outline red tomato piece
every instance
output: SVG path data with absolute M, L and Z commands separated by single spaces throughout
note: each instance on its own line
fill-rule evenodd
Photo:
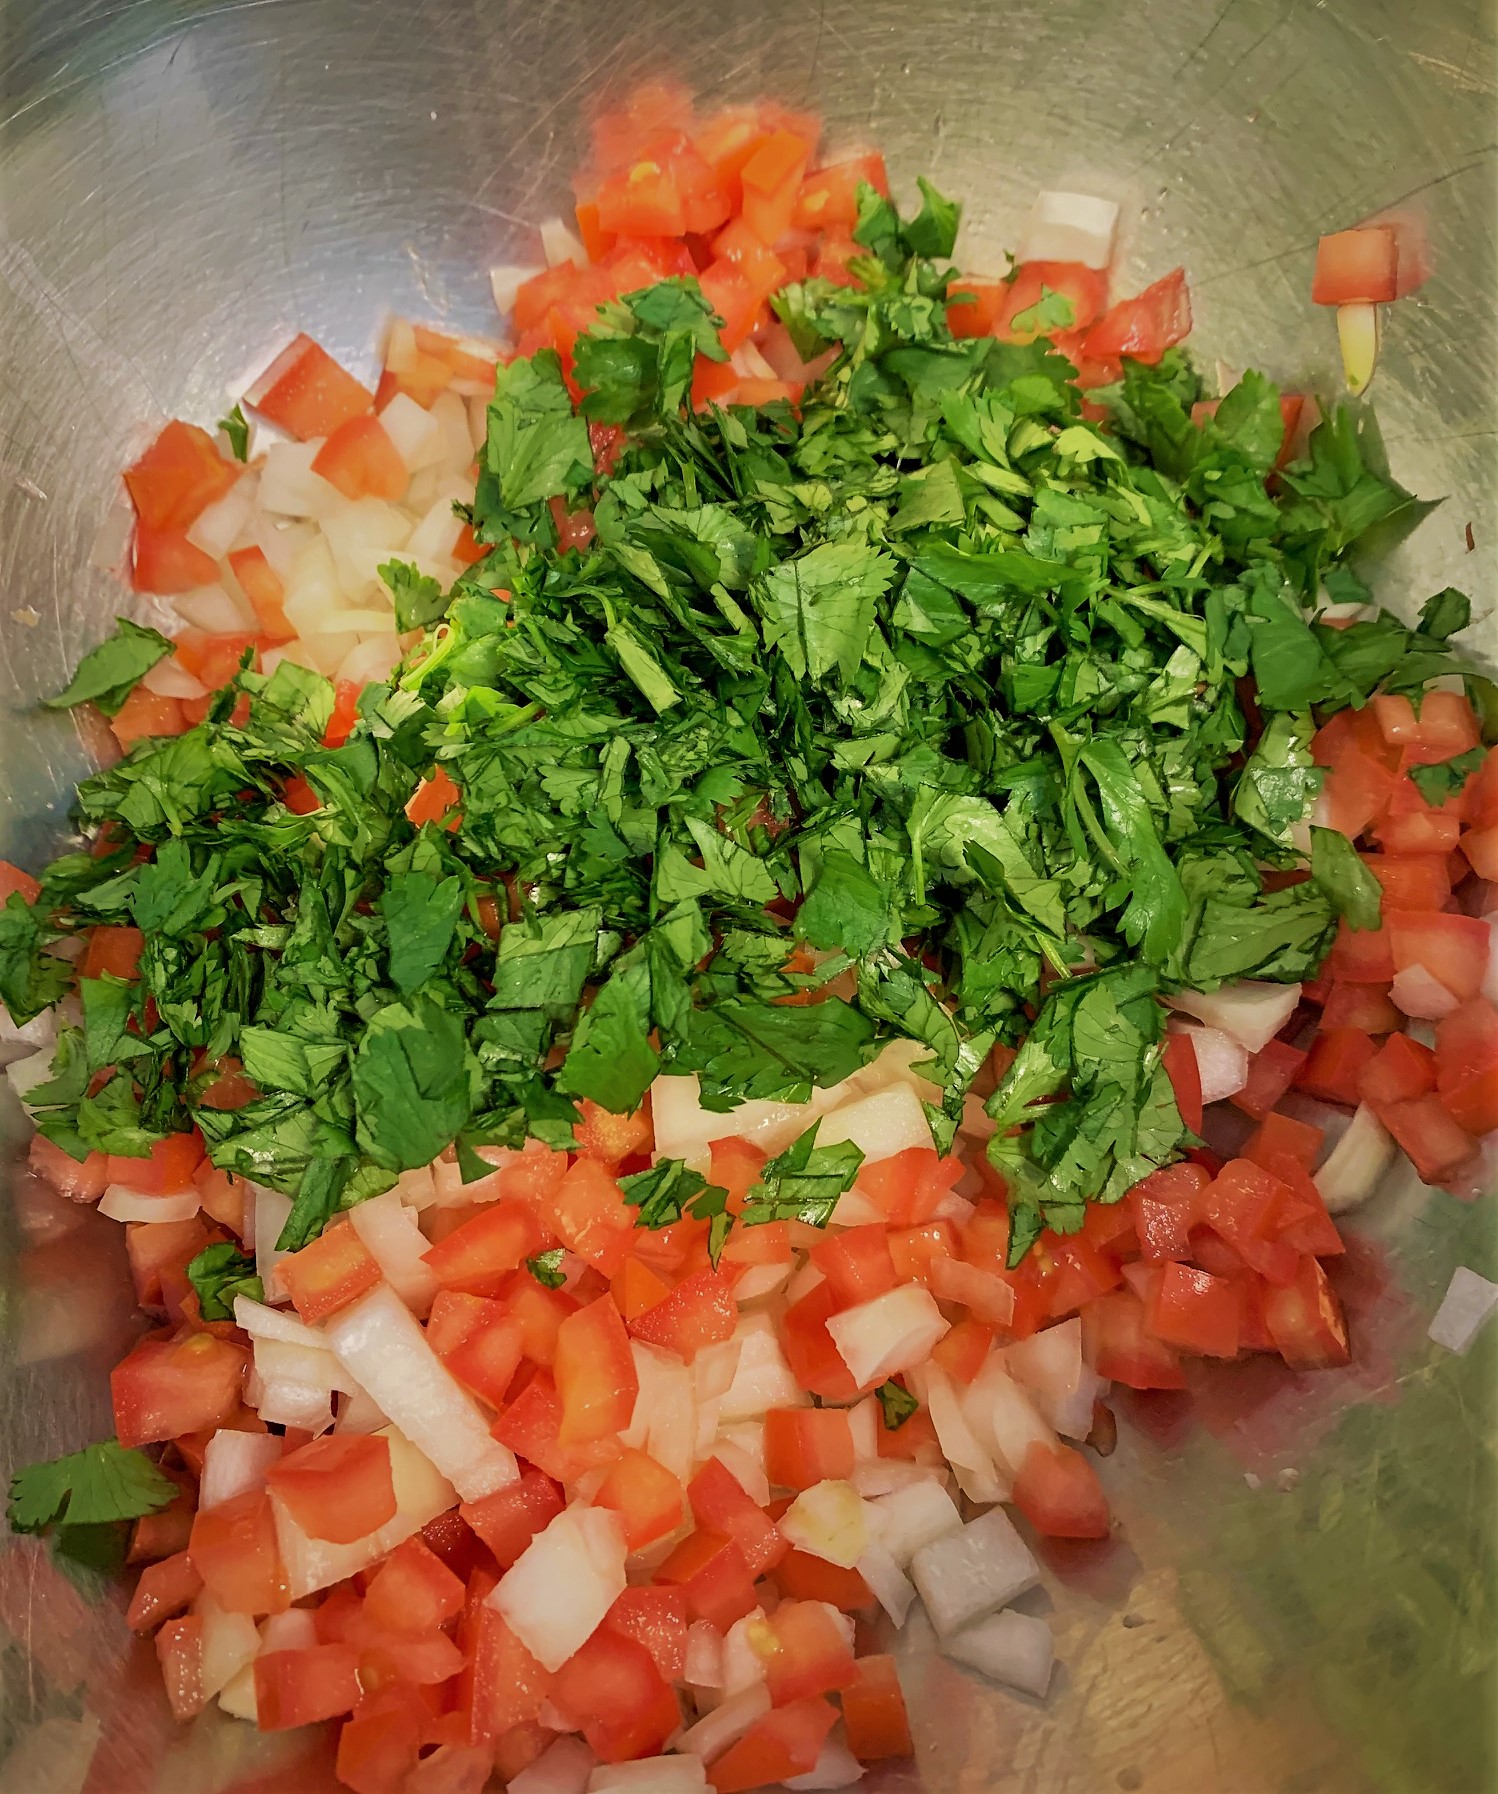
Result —
M 1396 971 L 1420 965 L 1463 1002 L 1479 995 L 1487 969 L 1492 932 L 1484 919 L 1451 913 L 1390 911 L 1386 918 Z
M 550 1367 L 554 1360 L 557 1334 L 562 1321 L 583 1305 L 565 1290 L 545 1288 L 527 1271 L 517 1271 L 499 1299 L 504 1311 L 520 1326 L 523 1356 L 532 1363 Z
M 882 1654 L 858 1658 L 855 1664 L 855 1680 L 840 1691 L 844 1726 L 849 1749 L 863 1763 L 912 1755 L 913 1749 L 906 1707 L 893 1656 Z
M 491 1428 L 494 1437 L 558 1482 L 573 1482 L 588 1469 L 614 1461 L 623 1449 L 616 1436 L 570 1445 L 561 1443 L 562 1404 L 551 1374 L 539 1370 L 516 1398 L 504 1410 Z
M 1474 1158 L 1478 1150 L 1476 1141 L 1457 1123 L 1439 1097 L 1433 1094 L 1381 1106 L 1376 1110 L 1380 1120 L 1410 1160 L 1423 1182 L 1433 1185 L 1447 1180 Z
M 1236 1107 L 1256 1120 L 1262 1120 L 1282 1099 L 1302 1070 L 1307 1054 L 1275 1038 L 1250 1060 L 1248 1079 L 1244 1086 L 1229 1099 Z
M 788 1547 L 776 1526 L 718 1457 L 710 1457 L 691 1479 L 686 1492 L 697 1527 L 730 1538 L 738 1547 L 753 1579 L 765 1574 L 783 1558 Z
M 941 1158 L 931 1148 L 913 1147 L 861 1169 L 857 1187 L 883 1211 L 890 1226 L 908 1227 L 931 1220 L 938 1205 L 964 1174 L 964 1165 L 954 1157 Z
M 187 1553 L 208 1591 L 225 1611 L 261 1615 L 282 1611 L 290 1604 L 285 1576 L 281 1562 L 270 1498 L 265 1490 L 252 1490 L 195 1515 Z
M 173 597 L 217 581 L 217 566 L 210 556 L 190 542 L 184 532 L 155 529 L 143 522 L 137 522 L 132 553 L 131 583 L 135 591 Z
M 1295 1082 L 1298 1089 L 1324 1100 L 1355 1107 L 1360 1098 L 1360 1079 L 1378 1051 L 1376 1042 L 1354 1028 L 1324 1030 L 1316 1036 Z
M 339 425 L 372 409 L 373 394 L 349 374 L 312 339 L 304 334 L 297 336 L 245 394 L 244 402 L 300 441 L 330 435 Z
M 836 1708 L 821 1696 L 773 1709 L 709 1766 L 709 1779 L 717 1794 L 739 1794 L 810 1773 L 838 1716 Z
M 684 1672 L 689 1621 L 686 1599 L 679 1589 L 646 1586 L 626 1589 L 615 1601 L 605 1617 L 604 1626 L 644 1647 L 650 1655 L 662 1677 L 669 1681 L 680 1680 Z
M 96 978 L 106 974 L 134 980 L 139 977 L 139 961 L 144 943 L 143 931 L 132 926 L 98 926 L 89 931 L 83 958 L 78 965 L 81 978 Z M 132 1159 L 128 1162 L 138 1167 L 141 1161 Z
M 399 1794 L 417 1763 L 423 1739 L 423 1726 L 404 1688 L 392 1687 L 362 1696 L 339 1732 L 335 1771 L 338 1781 L 358 1794 Z
M 1431 764 L 1461 755 L 1479 746 L 1482 739 L 1477 719 L 1467 698 L 1462 693 L 1433 691 L 1422 694 L 1418 716 L 1408 695 L 1379 695 L 1372 698 L 1371 707 L 1385 742 L 1406 752 L 1417 749 L 1419 758 L 1415 763 Z
M 42 887 L 37 880 L 8 861 L 0 860 L 0 907 L 5 906 L 12 895 L 19 894 L 27 904 L 35 903 Z
M 603 1625 L 557 1672 L 552 1697 L 556 1705 L 578 1724 L 596 1755 L 607 1763 L 658 1754 L 682 1723 L 677 1700 L 645 1646 Z
M 300 1318 L 310 1324 L 322 1319 L 364 1294 L 382 1279 L 379 1266 L 346 1219 L 333 1223 L 315 1241 L 282 1259 L 277 1270 Z
M 639 1316 L 663 1301 L 671 1294 L 671 1285 L 641 1260 L 633 1258 L 627 1260 L 621 1271 L 611 1282 L 611 1291 L 625 1323 L 631 1323 Z
M 1184 269 L 1175 269 L 1136 297 L 1116 302 L 1088 331 L 1082 345 L 1084 354 L 1091 360 L 1107 360 L 1127 357 L 1149 364 L 1158 363 L 1166 349 L 1188 337 L 1192 324 L 1191 304 Z
M 476 1502 L 462 1504 L 458 1512 L 493 1554 L 501 1569 L 507 1569 L 515 1562 L 537 1534 L 564 1510 L 565 1502 L 559 1485 L 542 1471 L 523 1464 L 519 1480 Z
M 1173 1033 L 1166 1036 L 1162 1049 L 1162 1062 L 1169 1077 L 1182 1123 L 1191 1133 L 1200 1134 L 1203 1123 L 1203 1105 L 1199 1069 L 1194 1046 L 1188 1033 Z
M 679 1479 L 645 1451 L 626 1447 L 594 1494 L 593 1505 L 611 1509 L 619 1515 L 629 1549 L 632 1553 L 678 1530 L 683 1520 L 683 1491 Z
M 197 1216 L 182 1222 L 127 1223 L 125 1230 L 127 1255 L 138 1301 L 142 1307 L 159 1308 L 165 1304 L 164 1284 L 179 1289 L 188 1263 L 209 1243 L 209 1231 Z
M 614 1171 L 626 1159 L 651 1152 L 653 1144 L 653 1131 L 648 1103 L 629 1115 L 615 1115 L 583 1097 L 578 1104 L 582 1119 L 573 1129 L 578 1155 L 595 1159 Z
M 488 1314 L 443 1356 L 447 1368 L 459 1382 L 494 1408 L 504 1407 L 523 1355 L 523 1335 L 519 1322 L 501 1311 L 492 1319 Z
M 563 1411 L 558 1440 L 565 1446 L 590 1443 L 628 1427 L 639 1388 L 629 1337 L 612 1297 L 605 1294 L 563 1321 L 559 1329 L 553 1372 Z
M 968 1315 L 955 1323 L 932 1349 L 932 1358 L 955 1381 L 963 1385 L 971 1383 L 987 1360 L 996 1329 Z
M 823 1273 L 840 1307 L 849 1307 L 870 1300 L 895 1287 L 897 1278 L 885 1227 L 881 1222 L 847 1229 L 826 1236 L 813 1245 L 810 1256 Z
M 809 154 L 805 139 L 785 129 L 774 131 L 760 143 L 741 168 L 743 218 L 748 227 L 766 244 L 776 243 L 791 229 Z
M 757 1606 L 753 1580 L 740 1548 L 731 1538 L 716 1532 L 697 1530 L 687 1536 L 656 1569 L 655 1580 L 665 1586 L 682 1588 L 692 1618 L 705 1620 L 724 1631 Z
M 1324 1132 L 1313 1125 L 1279 1113 L 1274 1113 L 1265 1117 L 1244 1147 L 1242 1156 L 1272 1172 L 1271 1158 L 1280 1155 L 1289 1156 L 1309 1171 L 1317 1163 L 1324 1140 Z
M 528 1259 L 555 1243 L 530 1205 L 518 1199 L 501 1199 L 477 1213 L 422 1256 L 443 1288 L 478 1296 L 497 1296 L 504 1290 L 512 1274 Z
M 1051 1446 L 1040 1440 L 1031 1443 L 1014 1484 L 1013 1500 L 1037 1531 L 1047 1536 L 1075 1538 L 1102 1538 L 1109 1535 L 1110 1515 L 1106 1497 L 1091 1464 L 1077 1451 L 1066 1445 Z
M 89 1204 L 101 1197 L 108 1183 L 107 1155 L 91 1151 L 81 1163 L 41 1133 L 33 1136 L 28 1152 L 28 1164 L 31 1171 L 40 1177 L 59 1195 L 70 1201 Z
M 257 1724 L 262 1731 L 274 1731 L 326 1720 L 351 1712 L 361 1695 L 357 1655 L 348 1645 L 332 1644 L 264 1653 L 254 1660 Z
M 1498 882 L 1498 825 L 1464 831 L 1459 842 L 1462 853 L 1477 876 L 1491 883 Z
M 223 459 L 212 436 L 200 427 L 173 419 L 138 460 L 126 469 L 123 476 L 137 515 L 149 528 L 158 531 L 187 531 L 208 506 L 224 496 L 238 479 L 241 469 Z
M 1047 1311 L 1055 1319 L 1073 1312 L 1097 1295 L 1118 1285 L 1122 1277 L 1116 1262 L 1098 1250 L 1081 1234 L 1062 1236 L 1048 1230 L 1037 1243 L 1033 1251 L 1039 1276 L 1043 1279 L 1047 1297 Z
M 127 1611 L 126 1622 L 130 1629 L 141 1633 L 152 1630 L 164 1620 L 184 1611 L 203 1588 L 202 1577 L 184 1549 L 157 1562 L 149 1564 L 142 1570 Z
M 529 1651 L 485 1598 L 495 1586 L 495 1578 L 477 1570 L 471 1580 L 456 1639 L 469 1664 L 458 1680 L 458 1705 L 468 1718 L 469 1742 L 475 1745 L 492 1744 L 504 1731 L 536 1721 L 550 1694 L 554 1678 Z
M 195 1129 L 192 1133 L 173 1134 L 153 1143 L 148 1157 L 141 1158 L 109 1154 L 107 1171 L 109 1183 L 120 1183 L 142 1195 L 163 1195 L 185 1193 L 193 1188 L 195 1175 L 204 1158 L 203 1138 Z
M 852 1648 L 840 1624 L 820 1602 L 790 1600 L 782 1602 L 768 1618 L 762 1635 L 754 1636 L 754 1647 L 764 1663 L 772 1703 L 779 1708 L 795 1701 L 833 1692 L 849 1685 L 856 1677 Z
M 1464 803 L 1460 796 L 1439 807 L 1431 806 L 1409 777 L 1397 777 L 1394 782 L 1387 811 L 1374 827 L 1374 838 L 1385 852 L 1392 855 L 1450 854 L 1459 844 Z
M 852 1401 L 860 1391 L 825 1325 L 837 1310 L 830 1288 L 824 1281 L 787 1308 L 782 1319 L 782 1341 L 789 1367 L 803 1389 L 828 1401 Z
M 1009 285 L 994 331 L 1003 340 L 1022 343 L 1033 342 L 1039 336 L 1088 329 L 1101 315 L 1107 302 L 1107 274 L 1075 263 L 1040 261 L 1019 264 Z M 1046 326 L 1040 318 L 1025 318 L 1041 305 L 1044 293 L 1054 294 L 1070 307 L 1071 317 Z M 1017 325 L 1017 317 L 1026 321 Z
M 394 1632 L 422 1633 L 435 1630 L 462 1612 L 465 1590 L 462 1580 L 417 1536 L 402 1542 L 382 1563 L 366 1588 L 364 1614 L 373 1625 Z
M 607 1277 L 615 1276 L 623 1265 L 634 1236 L 635 1212 L 626 1202 L 616 1181 L 598 1161 L 579 1157 L 558 1184 L 550 1201 L 552 1226 L 559 1237 L 574 1252 Z
M 792 1548 L 788 1551 L 771 1573 L 772 1579 L 783 1596 L 806 1601 L 825 1601 L 845 1612 L 863 1612 L 873 1607 L 875 1598 L 857 1569 L 845 1569 L 819 1557 Z
M 1395 233 L 1390 228 L 1365 226 L 1322 236 L 1318 243 L 1311 293 L 1313 303 L 1326 306 L 1393 301 L 1397 294 L 1398 257 Z
M 698 1271 L 682 1279 L 665 1299 L 636 1317 L 628 1324 L 630 1336 L 674 1352 L 689 1363 L 706 1346 L 724 1342 L 732 1336 L 738 1315 L 731 1276 L 710 1270 Z
M 1438 854 L 1393 855 L 1389 854 L 1364 854 L 1359 857 L 1378 880 L 1382 893 L 1382 905 L 1385 910 L 1441 910 L 1451 897 L 1451 880 L 1446 859 Z
M 1498 1128 L 1498 1013 L 1487 1001 L 1477 1000 L 1463 1005 L 1438 1022 L 1435 1055 L 1435 1084 L 1448 1111 L 1467 1132 L 1477 1136 Z
M 1154 1264 L 1189 1258 L 1191 1229 L 1201 1219 L 1200 1202 L 1211 1180 L 1204 1168 L 1188 1161 L 1153 1172 L 1130 1190 L 1127 1199 L 1144 1259 Z
M 317 1439 L 282 1458 L 267 1471 L 266 1483 L 279 1497 L 293 1519 L 310 1537 L 346 1545 L 379 1529 L 395 1516 L 396 1506 L 388 1439 L 381 1435 L 339 1434 Z
M 1436 1087 L 1435 1055 L 1431 1050 L 1404 1034 L 1396 1033 L 1389 1036 L 1361 1074 L 1359 1088 L 1363 1100 L 1375 1104 L 1390 1103 L 1422 1096 Z
M 802 182 L 793 217 L 795 229 L 815 231 L 838 225 L 851 230 L 858 220 L 858 188 L 865 183 L 887 198 L 890 190 L 883 157 L 878 151 L 866 151 L 808 173 Z
M 1390 1000 L 1387 989 L 1373 984 L 1339 983 L 1331 985 L 1322 1010 L 1322 1026 L 1328 1030 L 1340 1027 L 1352 1027 L 1370 1035 L 1388 1034 L 1402 1027 L 1404 1019 Z
M 1349 1355 L 1347 1332 L 1341 1308 L 1320 1264 L 1313 1256 L 1302 1259 L 1295 1283 L 1285 1288 L 1264 1288 L 1259 1299 L 1264 1322 L 1285 1362 L 1295 1368 L 1324 1368 L 1348 1363 Z
M 146 1338 L 110 1373 L 116 1434 L 121 1444 L 131 1448 L 222 1425 L 238 1404 L 249 1357 L 244 1348 L 200 1331 L 176 1340 Z
M 403 497 L 410 479 L 406 464 L 380 420 L 370 412 L 347 419 L 331 432 L 313 459 L 312 471 L 327 480 L 347 499 L 375 498 L 395 502 Z
M 462 817 L 456 806 L 461 805 L 461 792 L 444 767 L 438 765 L 431 775 L 420 784 L 405 807 L 405 814 L 414 827 L 420 828 L 428 823 L 441 823 L 445 829 L 455 829 Z
M 982 281 L 969 278 L 959 278 L 950 283 L 948 291 L 947 320 L 953 336 L 961 339 L 974 338 L 994 334 L 1009 297 L 1009 284 L 1005 281 Z
M 1148 1324 L 1157 1337 L 1167 1343 L 1204 1356 L 1233 1357 L 1238 1353 L 1241 1318 L 1241 1293 L 1234 1284 L 1195 1267 L 1172 1263 L 1163 1267 L 1157 1292 L 1149 1307 Z
M 197 1614 L 166 1622 L 157 1632 L 155 1646 L 169 1704 L 174 1718 L 183 1723 L 202 1710 L 206 1700 L 202 1679 L 202 1620 Z

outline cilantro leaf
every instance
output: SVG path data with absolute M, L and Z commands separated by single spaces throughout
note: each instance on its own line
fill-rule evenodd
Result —
M 1378 880 L 1363 862 L 1346 836 L 1334 829 L 1311 826 L 1311 880 L 1340 915 L 1356 930 L 1375 930 L 1381 927 L 1382 890 Z
M 427 626 L 445 614 L 447 599 L 438 580 L 422 573 L 413 563 L 392 559 L 378 565 L 377 572 L 390 593 L 394 605 L 396 630 L 399 634 Z
M 920 1402 L 901 1385 L 891 1380 L 887 1380 L 876 1388 L 875 1393 L 881 1408 L 884 1426 L 891 1431 L 897 1430 L 919 1410 Z
M 108 716 L 115 715 L 143 675 L 173 651 L 171 641 L 156 630 L 119 617 L 115 633 L 86 654 L 64 691 L 42 701 L 48 708 L 70 708 L 89 701 Z
M 562 1267 L 564 1248 L 557 1247 L 525 1259 L 526 1268 L 537 1281 L 547 1288 L 558 1289 L 565 1283 L 566 1275 Z
M 780 1220 L 799 1220 L 817 1227 L 826 1227 L 841 1195 L 852 1186 L 865 1155 L 851 1140 L 817 1146 L 820 1118 L 788 1147 L 765 1164 L 740 1213 L 739 1224 L 749 1226 Z
M 201 1316 L 206 1321 L 230 1321 L 234 1319 L 233 1299 L 240 1294 L 263 1303 L 264 1289 L 253 1259 L 239 1250 L 231 1240 L 212 1244 L 202 1250 L 187 1265 L 187 1276 L 198 1296 Z
M 474 1109 L 475 1072 L 458 1017 L 432 1000 L 418 995 L 409 1001 L 388 1004 L 369 1018 L 353 1059 L 352 1076 L 358 1142 L 375 1164 L 397 1172 L 430 1164 L 461 1129 Z
M 1410 768 L 1410 775 L 1428 804 L 1439 807 L 1461 793 L 1470 777 L 1480 769 L 1487 756 L 1486 748 L 1478 747 L 1444 761 Z
M 47 1462 L 28 1465 L 12 1474 L 7 1515 L 13 1531 L 27 1533 L 41 1532 L 54 1523 L 72 1527 L 96 1525 L 138 1518 L 168 1506 L 177 1497 L 178 1489 L 142 1451 L 124 1448 L 112 1439 Z
M 249 426 L 240 404 L 236 402 L 227 415 L 218 419 L 216 427 L 227 437 L 233 457 L 243 464 L 248 458 Z
M 379 901 L 388 932 L 391 981 L 402 994 L 407 996 L 430 978 L 446 959 L 464 903 L 463 885 L 455 874 L 440 880 L 425 870 L 393 873 Z

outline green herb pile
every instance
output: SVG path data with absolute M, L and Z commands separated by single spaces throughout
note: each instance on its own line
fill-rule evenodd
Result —
M 146 937 L 138 982 L 82 980 L 82 1026 L 62 1031 L 52 1081 L 33 1093 L 42 1132 L 71 1152 L 143 1153 L 158 1135 L 196 1122 L 216 1164 L 294 1196 L 287 1247 L 454 1142 L 471 1176 L 480 1143 L 570 1142 L 577 1098 L 631 1111 L 660 1072 L 697 1072 L 708 1106 L 805 1095 L 848 1075 L 897 1034 L 929 1047 L 937 1143 L 949 1143 L 966 1092 L 996 1043 L 1024 1046 L 988 1106 L 1001 1125 L 991 1151 L 1011 1183 L 1016 1259 L 1046 1222 L 1066 1231 L 1189 1142 L 1160 1062 L 1164 994 L 1245 978 L 1298 980 L 1316 971 L 1342 914 L 1365 917 L 1377 888 L 1343 840 L 1317 830 L 1309 880 L 1266 891 L 1264 872 L 1304 866 L 1302 828 L 1321 779 L 1308 748 L 1319 714 L 1424 683 L 1453 665 L 1445 643 L 1468 616 L 1459 593 L 1435 597 L 1412 632 L 1388 614 L 1339 630 L 1314 620 L 1320 602 L 1368 596 L 1344 559 L 1367 531 L 1406 528 L 1423 509 L 1381 473 L 1370 427 L 1338 409 L 1313 431 L 1308 457 L 1272 475 L 1283 432 L 1276 387 L 1250 372 L 1199 427 L 1189 417 L 1202 383 L 1178 351 L 1097 394 L 1109 427 L 1085 420 L 1070 366 L 1047 347 L 951 338 L 944 300 L 958 212 L 932 191 L 910 223 L 865 189 L 860 289 L 807 281 L 777 302 L 802 354 L 838 353 L 801 408 L 687 410 L 694 357 L 724 354 L 695 282 L 672 280 L 608 306 L 576 347 L 577 408 L 550 351 L 501 369 L 471 523 L 491 552 L 447 593 L 401 564 L 385 569 L 402 627 L 432 626 L 389 683 L 366 689 L 347 745 L 321 744 L 334 696 L 328 680 L 284 662 L 270 678 L 244 671 L 199 728 L 136 749 L 80 788 L 77 820 L 114 845 L 54 862 L 37 903 L 0 912 L 0 994 L 17 1021 L 58 1000 L 73 972 L 48 946 L 93 923 L 134 924 Z M 114 708 L 167 643 L 130 625 L 88 659 L 65 698 Z M 461 790 L 461 823 L 412 829 L 404 807 L 436 762 Z M 237 1055 L 262 1095 L 232 1113 L 202 1104 L 220 1056 Z M 594 510 L 598 536 L 585 553 L 556 550 L 553 502 Z M 703 1192 L 656 1171 L 629 1199 L 675 1213 Z M 609 478 L 596 474 L 589 426 L 620 425 L 628 444 Z M 282 801 L 290 777 L 305 777 L 322 808 L 299 816 Z M 857 996 L 785 1005 L 851 971 Z M 484 897 L 506 918 L 496 946 L 482 924 Z

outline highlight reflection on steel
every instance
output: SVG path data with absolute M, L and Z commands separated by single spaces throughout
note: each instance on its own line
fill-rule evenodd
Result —
M 771 1 L 730 9 L 697 0 L 126 0 L 5 0 L 0 68 L 0 852 L 25 861 L 55 846 L 88 751 L 67 719 L 30 713 L 126 600 L 86 556 L 136 426 L 176 413 L 211 421 L 229 384 L 300 328 L 367 369 L 380 323 L 391 311 L 492 328 L 486 268 L 535 256 L 537 223 L 567 206 L 588 103 L 663 65 L 713 99 L 766 93 L 823 111 L 835 142 L 881 142 L 899 190 L 924 170 L 968 205 L 960 254 L 972 268 L 997 267 L 1037 187 L 1070 183 L 1117 195 L 1134 218 L 1122 274 L 1137 286 L 1184 259 L 1194 280 L 1198 354 L 1330 390 L 1337 356 L 1331 319 L 1306 303 L 1316 236 L 1405 197 L 1428 209 L 1437 272 L 1422 294 L 1390 312 L 1374 397 L 1396 475 L 1421 494 L 1451 496 L 1377 578 L 1380 597 L 1409 608 L 1446 582 L 1467 588 L 1484 615 L 1496 600 L 1493 8 L 1483 0 L 1132 0 Z M 1423 1330 L 1456 1263 L 1494 1274 L 1493 1212 L 1404 1184 L 1380 1194 L 1342 1273 L 1359 1354 L 1349 1371 L 1295 1379 L 1262 1363 L 1210 1371 L 1195 1398 L 1119 1399 L 1120 1447 L 1104 1471 L 1121 1525 L 1113 1543 L 1047 1553 L 1061 1670 L 1045 1706 L 994 1689 L 938 1656 L 919 1622 L 899 1643 L 919 1758 L 869 1775 L 871 1794 L 1128 1794 L 1475 1794 L 1493 1780 L 1495 1331 L 1459 1361 L 1426 1344 Z M 149 1646 L 127 1639 L 121 1593 L 29 1541 L 7 1542 L 0 1557 L 0 1792 L 19 1794 L 319 1787 L 295 1737 L 264 1740 L 210 1716 L 180 1731 L 167 1718 Z M 17 1169 L 4 1226 L 4 1467 L 68 1449 L 108 1429 L 105 1370 L 132 1326 L 117 1229 L 52 1200 Z M 13 1159 L 23 1128 L 8 1094 L 1 1112 Z

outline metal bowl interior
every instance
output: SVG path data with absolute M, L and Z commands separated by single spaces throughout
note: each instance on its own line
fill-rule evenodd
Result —
M 1406 609 L 1448 582 L 1469 590 L 1482 617 L 1496 598 L 1493 9 L 1474 0 L 1276 0 L 894 4 L 892 0 L 766 0 L 747 8 L 579 0 L 77 1 L 8 0 L 0 59 L 0 768 L 0 852 L 26 863 L 55 847 L 90 750 L 69 719 L 33 710 L 130 598 L 87 555 L 136 431 L 170 414 L 215 419 L 230 384 L 301 328 L 364 370 L 391 312 L 492 329 L 487 267 L 534 258 L 539 220 L 566 207 L 590 103 L 663 66 L 712 99 L 767 93 L 823 112 L 834 141 L 878 140 L 903 191 L 921 171 L 967 203 L 961 259 L 994 267 L 1036 188 L 1079 180 L 1119 196 L 1133 221 L 1122 278 L 1140 285 L 1183 259 L 1193 275 L 1197 353 L 1323 391 L 1333 388 L 1334 331 L 1306 301 L 1316 236 L 1400 200 L 1428 216 L 1436 272 L 1418 297 L 1390 310 L 1374 394 L 1394 472 L 1414 491 L 1449 499 L 1373 577 L 1382 600 Z M 1498 1585 L 1493 1552 L 1495 1333 L 1462 1359 L 1428 1345 L 1424 1326 L 1457 1263 L 1496 1273 L 1492 1212 L 1404 1182 L 1374 1200 L 1339 1274 L 1359 1348 L 1350 1370 L 1296 1378 L 1258 1363 L 1212 1371 L 1187 1399 L 1123 1397 L 1118 1451 L 1104 1471 L 1121 1525 L 1108 1545 L 1051 1549 L 1048 1591 L 1062 1666 L 1044 1706 L 993 1688 L 941 1658 L 919 1620 L 899 1642 L 919 1755 L 869 1775 L 870 1791 L 1187 1794 L 1469 1794 L 1493 1784 Z M 22 1794 L 319 1787 L 295 1737 L 258 1741 L 227 1720 L 171 1726 L 148 1650 L 124 1632 L 121 1594 L 95 1571 L 24 1539 L 0 1556 L 0 1789 Z M 118 1242 L 107 1223 L 52 1202 L 14 1165 L 4 1244 L 0 1424 L 7 1467 L 60 1452 L 108 1430 L 105 1369 L 132 1326 Z M 7 1092 L 3 1118 L 12 1161 L 24 1128 Z

